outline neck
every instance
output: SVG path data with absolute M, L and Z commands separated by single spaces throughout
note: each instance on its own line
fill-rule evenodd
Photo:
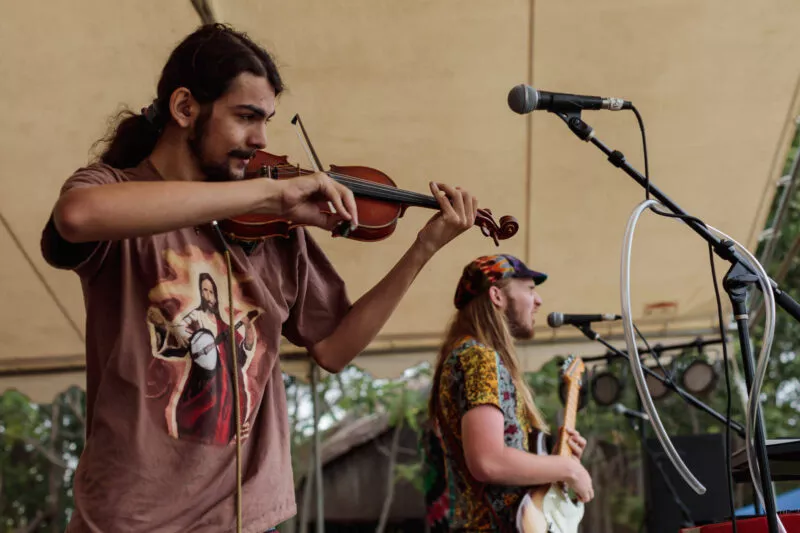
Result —
M 169 124 L 165 129 L 149 157 L 151 162 L 159 173 L 165 180 L 174 181 L 204 181 L 205 177 L 201 171 L 185 137 L 180 131 L 175 131 L 174 125 Z
M 570 383 L 567 389 L 567 397 L 564 410 L 564 423 L 559 435 L 559 439 L 557 447 L 557 455 L 564 456 L 572 456 L 572 451 L 568 444 L 569 435 L 565 430 L 570 429 L 575 430 L 577 409 L 579 402 L 579 387 L 574 383 Z

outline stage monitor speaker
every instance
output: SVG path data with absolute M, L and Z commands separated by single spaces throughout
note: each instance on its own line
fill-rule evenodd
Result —
M 686 483 L 672 464 L 657 438 L 646 439 L 651 453 L 645 456 L 647 489 L 646 500 L 647 533 L 675 533 L 685 526 L 685 513 L 676 501 L 664 477 L 664 473 L 687 510 L 694 525 L 702 525 L 724 520 L 730 515 L 727 476 L 725 460 L 724 433 L 670 437 L 674 446 L 684 463 L 706 489 L 705 494 L 699 495 Z M 661 465 L 661 472 L 656 465 L 654 459 Z

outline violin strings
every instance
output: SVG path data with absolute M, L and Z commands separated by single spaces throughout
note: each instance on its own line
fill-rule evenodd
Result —
M 439 205 L 435 198 L 410 191 L 404 191 L 387 185 L 377 184 L 372 184 L 353 180 L 338 174 L 332 174 L 332 177 L 338 181 L 348 186 L 355 192 L 372 193 L 387 199 L 394 199 L 403 200 L 409 202 L 419 202 L 424 205 L 437 206 Z
M 370 194 L 389 200 L 397 200 L 409 202 L 418 203 L 425 207 L 431 207 L 438 206 L 438 203 L 434 197 L 410 191 L 404 191 L 388 185 L 373 182 L 359 178 L 339 173 L 329 172 L 328 174 L 337 181 L 350 187 L 353 192 L 358 192 L 366 194 Z M 305 175 L 314 174 L 311 171 L 299 170 L 293 167 L 285 167 L 287 170 L 281 170 L 280 167 L 276 167 L 278 177 L 289 174 L 298 175 Z
M 384 193 L 383 198 L 378 199 L 397 200 L 416 203 L 423 207 L 437 207 L 438 203 L 434 197 L 411 191 L 404 191 L 388 185 L 372 182 L 368 180 L 334 172 L 327 172 L 330 176 L 343 184 L 352 186 L 351 190 L 355 193 L 359 192 L 379 197 Z M 301 175 L 309 175 L 315 172 L 303 169 L 299 169 L 290 165 L 275 165 L 277 177 L 288 175 L 286 174 Z M 478 209 L 479 214 L 488 216 L 484 209 Z
M 339 173 L 329 172 L 328 174 L 334 178 L 341 178 L 336 180 L 344 184 L 350 184 L 356 186 L 364 186 L 362 190 L 383 191 L 388 193 L 393 196 L 401 195 L 407 198 L 413 198 L 421 200 L 436 200 L 431 196 L 427 196 L 422 194 L 409 191 L 404 191 L 388 185 L 373 182 L 359 178 Z M 292 167 L 286 167 L 286 171 L 278 170 L 278 175 L 290 173 L 296 173 L 300 175 L 308 175 L 314 172 L 302 170 L 300 171 Z
M 383 191 L 393 196 L 402 196 L 408 198 L 413 198 L 421 200 L 426 200 L 435 199 L 431 196 L 427 196 L 422 194 L 409 191 L 404 191 L 388 185 L 373 182 L 359 178 L 339 173 L 329 172 L 328 174 L 339 182 L 356 186 L 362 186 L 364 191 L 372 190 L 373 191 Z M 290 171 L 288 169 L 284 172 L 278 169 L 278 175 L 286 175 L 287 173 L 303 175 L 313 174 L 309 171 L 298 171 L 294 169 Z

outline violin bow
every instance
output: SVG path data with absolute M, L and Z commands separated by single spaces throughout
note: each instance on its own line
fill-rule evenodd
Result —
M 291 121 L 294 126 L 302 147 L 306 153 L 311 165 L 315 172 L 323 172 L 323 166 L 302 123 L 299 114 L 295 114 Z M 350 231 L 350 224 L 343 220 L 333 231 L 334 236 L 338 236 L 347 237 Z M 332 202 L 328 201 L 328 206 L 331 212 L 336 214 L 336 209 Z

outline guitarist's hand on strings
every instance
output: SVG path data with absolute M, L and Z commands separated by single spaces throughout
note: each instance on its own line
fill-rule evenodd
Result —
M 590 501 L 594 498 L 594 492 L 592 480 L 590 475 L 583 465 L 571 458 L 566 461 L 571 464 L 568 467 L 569 474 L 564 482 L 573 490 L 580 501 L 586 503 Z

